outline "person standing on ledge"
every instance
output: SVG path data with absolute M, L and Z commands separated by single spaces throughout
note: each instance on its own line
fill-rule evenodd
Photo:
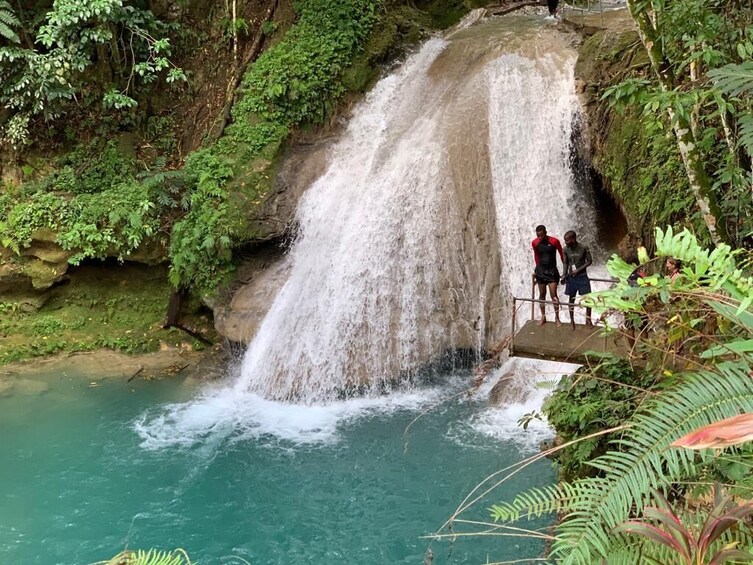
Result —
M 547 235 L 546 227 L 540 224 L 536 229 L 537 238 L 532 241 L 532 245 L 536 267 L 534 271 L 534 278 L 539 291 L 539 300 L 544 301 L 546 297 L 546 289 L 549 288 L 551 299 L 554 304 L 556 326 L 561 327 L 559 316 L 559 300 L 557 294 L 557 287 L 560 280 L 556 259 L 557 251 L 564 265 L 564 259 L 562 247 L 558 239 Z M 537 325 L 542 325 L 546 322 L 545 303 L 540 303 L 541 319 Z
M 569 298 L 569 311 L 571 328 L 575 329 L 574 316 L 574 303 L 576 294 L 583 296 L 592 292 L 586 269 L 592 264 L 592 258 L 590 250 L 587 246 L 578 243 L 576 233 L 571 230 L 563 235 L 566 246 L 564 252 L 564 275 L 560 281 L 566 285 L 565 293 Z M 586 323 L 587 327 L 593 327 L 592 318 L 592 308 L 586 308 Z
M 551 17 L 555 17 L 556 15 L 559 0 L 547 0 L 548 7 L 549 13 Z

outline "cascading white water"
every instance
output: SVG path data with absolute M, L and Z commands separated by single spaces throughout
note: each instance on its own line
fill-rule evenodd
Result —
M 577 192 L 570 160 L 570 148 L 574 123 L 577 118 L 578 106 L 573 73 L 575 54 L 568 51 L 532 60 L 515 54 L 503 56 L 491 63 L 487 70 L 490 90 L 496 93 L 489 107 L 490 141 L 493 164 L 494 194 L 504 274 L 503 285 L 516 296 L 526 296 L 530 291 L 533 266 L 531 242 L 536 237 L 535 226 L 545 224 L 549 234 L 557 236 L 562 241 L 563 234 L 571 229 L 580 234 L 581 241 L 589 243 L 593 240 L 595 219 L 590 200 L 582 193 Z
M 506 303 L 509 292 L 528 294 L 532 264 L 530 245 L 535 225 L 543 222 L 554 236 L 575 228 L 587 242 L 593 233 L 590 209 L 584 196 L 577 194 L 569 164 L 570 133 L 577 108 L 573 76 L 574 54 L 555 34 L 532 19 L 518 19 L 515 27 L 487 23 L 453 35 L 451 40 L 432 39 L 397 71 L 381 80 L 356 110 L 343 137 L 333 149 L 328 171 L 308 189 L 298 208 L 299 231 L 291 253 L 292 272 L 246 353 L 236 390 L 255 393 L 270 399 L 315 402 L 331 400 L 344 391 L 382 387 L 455 347 L 483 348 L 499 337 L 509 324 L 509 313 L 494 305 Z

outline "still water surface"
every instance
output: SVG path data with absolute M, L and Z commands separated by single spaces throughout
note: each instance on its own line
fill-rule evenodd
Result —
M 179 380 L 128 383 L 114 379 L 96 382 L 67 376 L 49 375 L 32 382 L 20 382 L 0 399 L 0 564 L 85 564 L 108 558 L 124 548 L 184 548 L 199 564 L 240 563 L 239 557 L 252 564 L 421 564 L 430 542 L 422 537 L 436 530 L 477 483 L 491 473 L 533 452 L 537 438 L 500 423 L 510 416 L 462 395 L 427 412 L 404 433 L 411 422 L 434 403 L 457 394 L 461 382 L 369 400 L 353 401 L 329 408 L 281 405 L 258 400 L 252 424 L 217 433 L 208 426 L 202 436 L 180 444 L 154 441 L 170 404 L 186 402 L 196 395 L 195 387 Z M 529 540 L 495 537 L 433 542 L 434 565 L 480 563 L 540 555 L 541 545 Z M 489 503 L 531 486 L 544 486 L 554 479 L 549 462 L 542 462 L 511 480 L 465 516 L 487 520 Z

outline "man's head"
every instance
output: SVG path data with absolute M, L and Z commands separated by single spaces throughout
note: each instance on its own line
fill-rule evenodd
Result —
M 573 247 L 577 245 L 577 236 L 575 232 L 571 230 L 564 234 L 564 238 L 565 244 L 569 247 Z
M 544 225 L 538 225 L 535 229 L 537 237 L 540 239 L 542 239 L 546 237 L 547 233 L 546 229 Z

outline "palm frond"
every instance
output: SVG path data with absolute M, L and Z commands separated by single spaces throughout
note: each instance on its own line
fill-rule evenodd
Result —
M 753 61 L 747 61 L 740 64 L 730 64 L 709 71 L 708 76 L 714 81 L 717 88 L 727 95 L 737 97 L 753 93 Z

